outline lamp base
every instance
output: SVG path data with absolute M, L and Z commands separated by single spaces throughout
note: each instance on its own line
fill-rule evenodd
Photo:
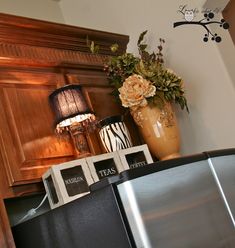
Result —
M 89 147 L 85 133 L 79 130 L 80 129 L 73 126 L 70 127 L 72 128 L 69 128 L 69 132 L 74 146 L 75 154 L 78 158 L 78 156 L 81 157 L 90 154 L 90 150 Z

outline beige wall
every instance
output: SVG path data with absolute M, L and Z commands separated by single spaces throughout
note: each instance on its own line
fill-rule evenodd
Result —
M 235 91 L 231 76 L 225 64 L 220 52 L 223 48 L 224 43 L 228 44 L 227 50 L 233 55 L 234 50 L 229 36 L 224 29 L 218 31 L 223 38 L 223 44 L 216 44 L 211 41 L 205 44 L 202 40 L 205 33 L 201 27 L 197 26 L 183 26 L 173 29 L 173 22 L 183 20 L 177 11 L 180 4 L 188 4 L 189 8 L 199 8 L 206 2 L 202 0 L 189 1 L 171 0 L 128 0 L 111 1 L 109 0 L 99 0 L 97 3 L 92 0 L 61 0 L 60 5 L 64 15 L 65 22 L 70 24 L 114 32 L 126 34 L 130 35 L 129 51 L 136 51 L 135 46 L 139 33 L 146 29 L 149 29 L 149 41 L 152 46 L 157 43 L 159 36 L 166 39 L 165 53 L 167 64 L 170 67 L 184 78 L 190 110 L 190 115 L 177 109 L 177 114 L 180 124 L 182 140 L 182 154 L 190 154 L 213 149 L 218 149 L 230 147 L 235 147 L 235 134 L 234 130 L 235 116 Z M 199 14 L 194 20 L 199 20 L 200 16 Z
M 58 1 L 54 0 L 1 0 L 0 3 L 0 12 L 3 13 L 11 14 L 21 16 L 43 20 L 45 20 L 55 22 L 64 23 L 64 20 Z
M 171 68 L 184 78 L 190 110 L 190 115 L 176 108 L 181 131 L 182 143 L 182 154 L 190 154 L 213 149 L 218 149 L 230 147 L 235 147 L 235 132 L 233 131 L 235 120 L 235 91 L 233 79 L 234 71 L 232 64 L 234 52 L 234 46 L 232 46 L 231 39 L 226 30 L 218 30 L 223 39 L 223 43 L 217 44 L 212 42 L 204 43 L 202 39 L 205 32 L 200 26 L 183 26 L 173 29 L 173 22 L 183 20 L 177 10 L 180 4 L 188 4 L 189 8 L 199 8 L 204 4 L 205 0 L 190 0 L 192 1 L 170 0 L 121 0 L 117 1 L 111 0 L 62 0 L 58 1 L 52 0 L 35 1 L 31 0 L 8 0 L 0 2 L 0 11 L 3 12 L 27 16 L 53 21 L 64 22 L 68 24 L 130 35 L 130 42 L 127 50 L 136 52 L 136 43 L 139 33 L 146 29 L 150 30 L 148 40 L 153 48 L 160 37 L 165 38 L 166 44 L 164 49 L 166 65 Z M 194 20 L 198 20 L 199 14 Z M 226 53 L 226 61 L 223 59 Z M 224 49 L 226 43 L 226 52 Z M 63 13 L 62 17 L 61 9 Z

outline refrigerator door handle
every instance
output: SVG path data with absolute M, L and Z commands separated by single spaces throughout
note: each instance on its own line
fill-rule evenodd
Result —
M 210 167 L 212 173 L 219 190 L 219 191 L 224 202 L 226 208 L 228 212 L 230 218 L 232 222 L 234 227 L 235 227 L 235 221 L 230 207 L 226 197 L 223 189 L 220 182 L 217 174 L 212 162 L 210 158 L 208 158 L 209 167 Z
M 143 218 L 140 212 L 139 208 L 133 188 L 133 187 L 130 181 L 127 181 L 122 184 L 118 185 L 120 196 L 124 205 L 126 206 L 127 216 L 132 232 L 133 236 L 134 236 L 137 248 L 152 248 L 152 246 L 150 243 L 143 220 Z M 121 193 L 123 190 L 124 194 Z

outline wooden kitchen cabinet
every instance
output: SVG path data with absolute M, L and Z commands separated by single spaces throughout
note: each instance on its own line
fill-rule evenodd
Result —
M 69 142 L 64 141 L 55 136 L 53 128 L 53 116 L 48 101 L 48 96 L 61 82 L 61 75 L 57 73 L 45 72 L 31 72 L 27 71 L 21 72 L 8 69 L 0 73 L 0 128 L 1 154 L 4 160 L 4 165 L 7 175 L 9 186 L 12 186 L 20 184 L 31 183 L 38 180 L 46 169 L 51 165 L 58 162 L 63 162 L 65 158 L 72 158 L 73 152 Z
M 0 145 L 0 248 L 11 248 L 15 247 L 3 199 L 31 194 L 44 190 L 41 180 L 41 176 L 51 165 L 56 164 L 74 159 L 75 154 L 68 136 L 63 138 L 55 134 L 53 125 L 54 117 L 49 105 L 48 96 L 53 90 L 66 84 L 78 84 L 82 86 L 84 95 L 89 105 L 99 119 L 112 115 L 119 114 L 123 111 L 110 94 L 112 90 L 108 84 L 103 68 L 104 61 L 111 52 L 109 48 L 112 43 L 119 43 L 119 53 L 125 51 L 128 40 L 128 36 L 98 31 L 26 18 L 13 16 L 5 14 L 0 14 Z M 97 133 L 87 134 L 88 143 L 91 155 L 104 152 Z M 99 54 L 91 54 L 87 45 L 87 38 L 94 41 L 100 47 Z M 140 144 L 139 139 L 131 120 L 126 119 L 135 144 Z

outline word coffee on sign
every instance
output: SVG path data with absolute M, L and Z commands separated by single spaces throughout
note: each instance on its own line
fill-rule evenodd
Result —
M 140 161 L 142 162 L 137 162 L 129 165 L 130 167 L 130 169 L 141 167 L 145 166 L 147 163 L 146 161 Z

